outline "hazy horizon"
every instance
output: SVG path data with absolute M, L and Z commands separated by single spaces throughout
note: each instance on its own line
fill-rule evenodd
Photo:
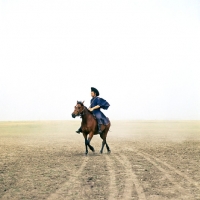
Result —
M 85 105 L 89 107 L 90 103 L 90 87 L 96 87 L 100 92 L 100 96 L 108 101 L 111 106 L 103 113 L 112 120 L 200 120 L 200 81 L 199 77 L 200 71 L 200 2 L 196 0 L 158 1 L 154 0 L 148 1 L 104 1 L 52 1 L 29 1 L 21 0 L 19 1 L 0 1 L 0 24 L 1 28 L 0 37 L 0 121 L 72 120 L 71 115 L 77 100 L 85 101 Z

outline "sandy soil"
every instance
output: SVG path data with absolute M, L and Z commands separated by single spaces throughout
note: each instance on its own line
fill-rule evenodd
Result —
M 88 156 L 84 155 L 85 149 L 83 135 L 75 133 L 81 122 L 74 119 L 74 121 L 10 122 L 0 122 L 0 199 L 60 199 L 137 199 L 148 200 L 171 199 L 185 199 L 189 200 L 196 199 L 200 199 L 200 121 L 114 121 L 111 126 L 111 130 L 108 134 L 107 141 L 111 150 L 111 154 L 107 154 L 105 147 L 103 155 L 99 153 L 101 146 L 101 140 L 98 135 L 93 138 L 91 142 L 95 149 L 95 153 L 89 152 Z

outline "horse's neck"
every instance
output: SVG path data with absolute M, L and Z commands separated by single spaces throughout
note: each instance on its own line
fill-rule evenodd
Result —
M 85 122 L 86 122 L 91 118 L 92 114 L 92 112 L 91 114 L 85 106 L 84 115 L 82 117 L 82 121 Z

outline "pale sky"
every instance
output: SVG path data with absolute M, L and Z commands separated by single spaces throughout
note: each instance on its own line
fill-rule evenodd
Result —
M 69 120 L 77 100 L 85 100 L 85 105 L 90 106 L 90 87 L 96 87 L 100 92 L 100 96 L 108 101 L 111 106 L 107 111 L 102 112 L 112 120 L 117 119 L 152 120 L 200 120 L 200 0 L 159 0 L 155 1 L 151 0 L 120 0 L 73 0 L 69 1 L 37 0 L 14 0 L 10 1 L 0 0 L 0 120 Z

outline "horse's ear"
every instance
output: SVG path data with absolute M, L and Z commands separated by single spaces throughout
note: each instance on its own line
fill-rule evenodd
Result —
M 83 105 L 85 101 L 83 101 L 82 103 Z

